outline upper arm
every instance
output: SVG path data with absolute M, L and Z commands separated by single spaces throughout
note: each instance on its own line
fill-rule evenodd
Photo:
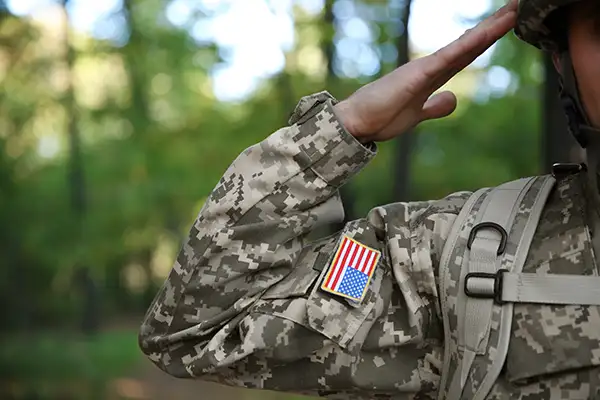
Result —
M 305 392 L 378 390 L 389 393 L 400 391 L 413 392 L 431 389 L 430 381 L 436 377 L 436 360 L 441 360 L 441 333 L 437 320 L 437 296 L 436 274 L 438 260 L 447 234 L 466 194 L 443 199 L 445 209 L 440 202 L 416 203 L 398 203 L 375 209 L 366 218 L 348 223 L 341 232 L 306 245 L 298 252 L 290 272 L 253 301 L 250 306 L 240 305 L 240 311 L 216 331 L 210 333 L 204 342 L 173 347 L 168 351 L 173 368 L 184 368 L 183 374 L 237 386 L 296 392 Z M 360 304 L 352 305 L 342 298 L 324 291 L 320 287 L 341 239 L 346 234 L 361 243 L 380 251 L 381 257 L 375 269 L 364 298 Z
M 232 313 L 230 319 L 215 331 L 208 333 L 203 341 L 193 342 L 191 335 L 187 343 L 169 347 L 164 367 L 169 373 L 180 376 L 200 377 L 238 386 L 262 388 L 287 391 L 300 391 L 330 388 L 348 388 L 352 379 L 352 369 L 355 364 L 355 359 L 373 323 L 383 311 L 391 293 L 391 280 L 388 260 L 384 246 L 371 225 L 365 219 L 351 222 L 339 233 L 306 245 L 300 250 L 289 273 L 253 300 L 251 305 L 239 305 L 240 313 Z M 343 299 L 320 289 L 320 283 L 326 273 L 338 243 L 345 234 L 358 241 L 383 253 L 373 273 L 365 295 L 360 304 L 352 305 Z M 334 375 L 332 361 L 336 366 Z

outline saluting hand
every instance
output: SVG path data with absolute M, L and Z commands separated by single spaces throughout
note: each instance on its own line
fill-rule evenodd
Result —
M 451 92 L 443 92 L 431 95 L 460 71 L 466 67 L 514 27 L 516 19 L 517 0 L 512 0 L 494 14 L 466 32 L 459 38 L 445 47 L 432 54 L 405 64 L 379 79 L 362 87 L 349 97 L 335 106 L 338 116 L 348 131 L 362 142 L 389 140 L 407 131 L 422 121 L 444 117 L 452 113 L 456 107 L 456 96 Z

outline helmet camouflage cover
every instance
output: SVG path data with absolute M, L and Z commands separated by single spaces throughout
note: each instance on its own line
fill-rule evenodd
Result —
M 518 37 L 526 42 L 544 50 L 552 51 L 557 49 L 558 45 L 554 34 L 547 24 L 547 18 L 555 11 L 559 9 L 582 0 L 519 0 L 517 24 L 516 23 L 515 32 Z

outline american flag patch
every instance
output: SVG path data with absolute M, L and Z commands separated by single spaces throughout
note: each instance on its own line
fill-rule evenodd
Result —
M 360 302 L 363 298 L 381 253 L 378 251 L 368 247 L 345 235 L 341 241 L 332 262 L 321 286 L 322 290 L 350 299 L 355 302 Z

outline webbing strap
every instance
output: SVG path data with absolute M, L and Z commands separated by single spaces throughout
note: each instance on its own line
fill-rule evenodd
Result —
M 453 331 L 456 331 L 456 325 L 450 318 L 451 302 L 454 300 L 449 291 L 449 285 L 456 284 L 451 277 L 452 268 L 449 265 L 456 248 L 460 254 L 464 254 L 464 241 L 461 234 L 464 230 L 464 226 L 473 215 L 473 209 L 476 203 L 487 193 L 488 189 L 484 188 L 473 193 L 469 198 L 458 215 L 452 227 L 447 240 L 444 246 L 440 263 L 440 291 L 443 319 L 445 343 L 444 350 L 444 362 L 442 368 L 440 383 L 440 389 L 438 393 L 438 400 L 453 399 L 449 395 L 450 390 L 447 386 L 452 384 L 452 380 L 455 375 L 455 368 L 451 369 L 451 361 L 458 350 L 453 338 Z M 454 314 L 461 314 L 456 309 Z M 461 265 L 461 275 L 464 264 Z M 458 291 L 458 297 L 462 293 Z
M 600 172 L 600 138 L 597 134 L 589 133 L 588 138 L 589 143 L 586 149 L 586 153 L 589 170 L 587 174 L 587 195 L 594 201 L 591 201 L 590 217 L 588 221 L 587 221 L 591 228 L 592 242 L 593 249 L 596 255 L 600 255 L 600 219 L 598 214 L 597 205 L 600 204 L 600 198 L 598 181 L 598 175 Z
M 546 201 L 555 181 L 551 176 L 545 176 L 511 182 L 490 190 L 482 189 L 471 196 L 457 217 L 444 248 L 440 262 L 440 284 L 445 340 L 444 361 L 438 396 L 440 400 L 457 400 L 463 398 L 471 400 L 482 400 L 486 397 L 501 371 L 505 361 L 510 339 L 513 305 L 508 298 L 523 299 L 522 291 L 530 291 L 529 286 L 534 286 L 534 291 L 547 292 L 550 284 L 539 281 L 521 278 L 513 283 L 512 278 L 506 279 L 508 273 L 524 277 L 521 272 Z M 468 393 L 463 393 L 476 359 L 483 362 L 477 364 L 477 368 L 485 368 L 483 380 L 478 376 L 476 387 L 471 387 Z M 524 203 L 524 197 L 534 185 L 538 186 L 536 197 Z M 512 229 L 516 215 L 522 212 L 527 220 L 519 219 L 519 229 Z M 500 309 L 493 303 L 501 303 L 504 296 L 507 301 Z M 460 265 L 460 277 L 455 271 Z M 493 330 L 498 336 L 489 336 Z M 488 351 L 490 346 L 494 348 L 493 352 Z M 491 312 L 499 312 L 498 316 Z
M 494 277 L 479 277 L 470 279 L 466 283 L 467 290 L 477 295 L 495 298 L 497 302 L 554 304 L 573 305 L 600 305 L 600 276 L 567 275 L 563 274 L 544 274 L 500 272 Z
M 526 192 L 534 181 L 534 177 L 507 183 L 496 188 L 488 195 L 487 204 L 484 209 L 480 210 L 482 223 L 473 227 L 469 241 L 470 253 L 467 259 L 467 272 L 466 279 L 474 275 L 495 275 L 499 268 L 502 254 L 507 240 L 507 233 L 512 225 L 517 208 Z M 460 398 L 474 359 L 477 354 L 484 354 L 487 347 L 487 338 L 492 317 L 493 301 L 483 301 L 479 298 L 470 297 L 459 295 L 465 303 L 465 307 L 459 309 L 458 324 L 458 330 L 459 346 L 464 349 L 461 361 L 451 383 L 448 395 L 449 400 Z

